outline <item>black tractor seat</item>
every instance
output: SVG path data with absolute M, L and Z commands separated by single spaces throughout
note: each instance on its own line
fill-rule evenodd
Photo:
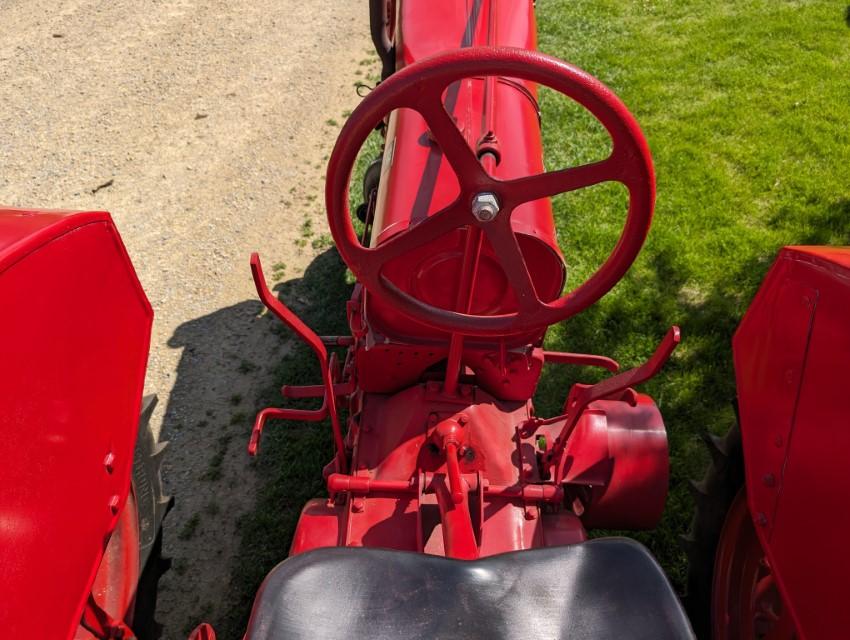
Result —
M 587 640 L 677 640 L 694 638 L 690 625 L 662 569 L 643 546 L 627 538 L 606 538 L 569 546 L 513 552 L 472 561 L 465 561 L 400 551 L 364 548 L 322 548 L 287 559 L 270 572 L 257 594 L 245 640 L 428 639 L 471 639 L 494 640 L 516 638 Z

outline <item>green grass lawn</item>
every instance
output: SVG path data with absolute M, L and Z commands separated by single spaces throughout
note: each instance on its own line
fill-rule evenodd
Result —
M 778 249 L 785 244 L 850 244 L 850 31 L 845 4 L 825 1 L 739 0 L 538 0 L 540 49 L 596 74 L 622 97 L 643 127 L 655 157 L 658 185 L 656 218 L 647 245 L 626 278 L 593 309 L 549 331 L 548 348 L 609 354 L 628 367 L 643 362 L 673 322 L 682 328 L 683 342 L 664 372 L 642 389 L 655 397 L 666 419 L 671 449 L 671 487 L 666 514 L 659 529 L 638 535 L 653 550 L 677 586 L 682 586 L 685 566 L 676 538 L 688 528 L 692 507 L 685 480 L 700 476 L 707 459 L 698 436 L 703 431 L 722 433 L 735 420 L 732 407 L 735 391 L 729 340 Z M 333 453 L 327 425 L 288 425 L 269 428 L 257 467 L 262 483 L 255 511 L 241 522 L 243 541 L 224 637 L 239 637 L 256 588 L 269 569 L 285 556 L 302 503 L 323 491 L 320 469 Z M 557 224 L 570 271 L 570 287 L 585 279 L 612 249 L 622 225 L 625 195 L 617 187 L 601 186 L 555 200 Z M 339 258 L 330 250 L 314 261 L 304 278 L 284 285 L 284 298 L 305 297 L 310 304 L 297 309 L 320 332 L 345 332 L 343 309 L 349 290 Z M 551 167 L 599 158 L 606 147 L 604 136 L 587 118 L 546 92 L 541 95 L 547 163 Z M 595 371 L 547 368 L 535 400 L 540 414 L 557 412 L 571 382 L 599 379 Z M 276 403 L 279 384 L 320 379 L 307 351 L 297 346 L 282 363 L 264 401 Z
M 638 536 L 653 550 L 678 586 L 683 584 L 685 564 L 677 539 L 688 527 L 693 505 L 685 481 L 700 477 L 707 460 L 698 435 L 701 431 L 724 432 L 735 419 L 732 407 L 735 392 L 730 343 L 733 332 L 778 250 L 785 244 L 850 244 L 850 36 L 844 4 L 824 1 L 669 0 L 665 1 L 539 0 L 540 50 L 574 63 L 602 79 L 624 100 L 643 128 L 655 160 L 658 187 L 656 215 L 647 244 L 627 277 L 592 309 L 550 331 L 546 344 L 551 348 L 604 353 L 631 367 L 646 358 L 671 323 L 681 325 L 683 342 L 664 371 L 643 389 L 656 399 L 665 418 L 670 442 L 671 484 L 665 519 L 657 530 Z M 570 287 L 580 282 L 607 256 L 619 233 L 626 199 L 622 189 L 601 186 L 555 200 L 557 224 L 570 268 Z M 549 94 L 542 95 L 544 130 L 547 160 L 578 162 L 599 157 L 600 131 Z M 593 381 L 593 372 L 548 369 L 536 398 L 541 413 L 553 411 L 576 374 Z

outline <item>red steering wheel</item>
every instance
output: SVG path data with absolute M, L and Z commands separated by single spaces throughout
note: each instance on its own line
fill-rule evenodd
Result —
M 619 98 L 598 79 L 571 65 L 538 52 L 520 49 L 483 47 L 454 50 L 415 63 L 390 76 L 362 101 L 343 127 L 330 157 L 326 182 L 326 203 L 330 228 L 342 258 L 369 292 L 395 305 L 405 314 L 436 329 L 474 336 L 508 335 L 545 327 L 577 314 L 598 300 L 620 280 L 639 253 L 651 225 L 655 196 L 655 179 L 649 147 L 636 121 Z M 613 142 L 613 153 L 603 161 L 503 182 L 488 175 L 442 103 L 442 94 L 448 85 L 465 77 L 500 76 L 522 79 L 550 87 L 582 105 L 606 128 Z M 457 175 L 460 191 L 458 198 L 448 206 L 375 247 L 362 246 L 353 228 L 348 203 L 348 183 L 357 155 L 368 135 L 391 111 L 401 108 L 416 110 L 424 119 L 432 136 Z M 538 297 L 511 224 L 512 211 L 524 203 L 608 181 L 621 182 L 629 191 L 629 208 L 623 231 L 612 253 L 590 278 L 574 290 L 549 303 Z M 462 227 L 478 227 L 487 237 L 515 294 L 518 311 L 499 315 L 473 315 L 432 306 L 401 290 L 382 273 L 383 267 L 391 260 Z

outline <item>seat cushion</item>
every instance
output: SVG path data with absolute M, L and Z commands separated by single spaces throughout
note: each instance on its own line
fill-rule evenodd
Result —
M 694 638 L 687 619 L 662 569 L 643 546 L 627 538 L 606 538 L 570 546 L 513 552 L 471 561 L 465 561 L 399 551 L 363 548 L 324 548 L 289 558 L 271 571 L 258 592 L 245 640 L 357 639 L 497 639 L 518 638 L 588 640 L 623 639 L 645 640 L 688 639 Z

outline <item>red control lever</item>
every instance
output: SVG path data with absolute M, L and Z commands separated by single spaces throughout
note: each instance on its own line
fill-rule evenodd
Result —
M 460 504 L 463 500 L 464 495 L 461 486 L 462 481 L 460 471 L 458 459 L 458 452 L 457 443 L 450 442 L 445 445 L 445 450 L 447 469 L 452 499 L 455 504 Z
M 265 306 L 277 317 L 300 337 L 314 352 L 319 361 L 322 375 L 324 403 L 320 410 L 312 411 L 271 408 L 261 411 L 257 416 L 249 444 L 248 450 L 250 455 L 256 455 L 261 434 L 267 419 L 272 418 L 314 421 L 322 420 L 326 415 L 330 416 L 334 439 L 337 451 L 337 469 L 344 474 L 347 470 L 344 443 L 336 405 L 336 395 L 331 375 L 331 367 L 325 345 L 320 337 L 268 290 L 258 253 L 253 253 L 250 260 L 252 273 L 258 295 Z
M 672 326 L 651 357 L 642 365 L 606 379 L 594 385 L 575 384 L 571 389 L 564 407 L 565 413 L 554 418 L 532 421 L 527 425 L 532 430 L 524 429 L 527 435 L 531 435 L 536 428 L 545 424 L 551 424 L 566 418 L 563 428 L 544 458 L 544 464 L 549 468 L 561 459 L 568 440 L 586 407 L 594 401 L 619 394 L 654 377 L 664 365 L 680 341 L 680 330 L 678 326 Z M 559 471 L 555 479 L 559 482 L 562 477 L 559 463 Z
M 462 444 L 464 439 L 464 433 L 463 425 L 466 421 L 463 416 L 456 419 L 446 419 L 435 427 L 435 435 L 440 441 L 445 454 L 448 479 L 452 500 L 456 504 L 460 504 L 464 499 L 464 495 L 458 457 L 459 453 L 459 448 Z

